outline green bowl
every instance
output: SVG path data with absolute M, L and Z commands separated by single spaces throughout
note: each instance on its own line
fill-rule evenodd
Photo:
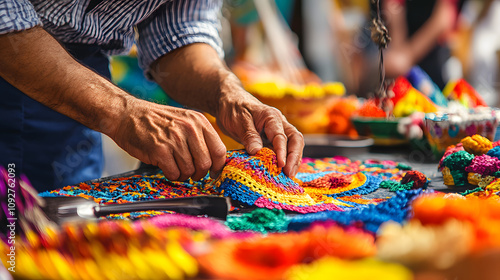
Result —
M 399 120 L 395 119 L 388 120 L 383 118 L 354 117 L 351 119 L 354 126 L 360 136 L 365 136 L 373 138 L 375 145 L 386 145 L 384 146 L 407 144 L 409 143 L 408 139 L 403 135 L 398 132 L 397 128 Z

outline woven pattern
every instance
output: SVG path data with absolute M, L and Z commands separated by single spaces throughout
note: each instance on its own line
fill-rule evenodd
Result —
M 286 176 L 277 165 L 276 156 L 272 150 L 264 148 L 254 156 L 249 156 L 245 151 L 239 150 L 230 152 L 224 169 L 220 177 L 214 184 L 214 188 L 235 200 L 263 208 L 288 210 L 303 213 L 319 212 L 329 210 L 340 211 L 360 205 L 380 202 L 382 199 L 363 199 L 359 196 L 371 193 L 378 189 L 383 179 L 399 180 L 409 167 L 390 161 L 379 162 L 375 161 L 353 162 L 346 158 L 340 157 L 319 160 L 305 159 L 299 169 L 298 177 L 293 180 Z
M 225 167 L 219 179 L 214 180 L 207 176 L 199 181 L 172 182 L 166 179 L 161 172 L 152 176 L 135 176 L 119 178 L 104 182 L 83 183 L 73 186 L 68 186 L 58 190 L 43 193 L 42 196 L 79 196 L 93 200 L 101 204 L 120 203 L 154 199 L 211 195 L 228 196 L 244 205 L 257 206 L 262 208 L 287 210 L 302 213 L 308 213 L 324 211 L 344 211 L 348 209 L 379 203 L 386 200 L 386 195 L 382 198 L 368 198 L 362 196 L 374 192 L 379 189 L 383 180 L 399 181 L 410 167 L 391 161 L 352 161 L 344 157 L 339 157 L 319 159 L 304 159 L 296 178 L 292 179 L 285 175 L 277 165 L 276 156 L 272 150 L 264 148 L 252 157 L 242 150 L 229 151 Z M 108 218 L 129 218 L 133 219 L 163 214 L 162 210 L 108 216 Z

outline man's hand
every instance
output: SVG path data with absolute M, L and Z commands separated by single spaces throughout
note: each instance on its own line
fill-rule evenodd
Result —
M 206 44 L 199 43 L 189 45 L 173 51 L 156 60 L 152 66 L 151 73 L 153 77 L 172 98 L 182 104 L 207 112 L 216 118 L 219 125 L 224 132 L 244 145 L 249 154 L 254 154 L 264 145 L 262 136 L 268 139 L 278 158 L 278 165 L 284 168 L 284 172 L 289 176 L 295 176 L 302 157 L 304 143 L 302 134 L 293 127 L 278 110 L 262 103 L 243 89 L 238 79 L 228 69 L 212 47 Z
M 248 153 L 252 155 L 256 153 L 264 146 L 269 145 L 276 153 L 279 167 L 284 167 L 285 174 L 292 177 L 296 175 L 299 166 L 301 162 L 304 145 L 304 140 L 302 134 L 293 126 L 289 123 L 281 112 L 277 109 L 263 104 L 254 98 L 245 93 L 241 93 L 241 99 L 229 101 L 224 99 L 219 109 L 219 113 L 216 119 L 219 126 L 225 133 L 244 145 Z
M 116 130 L 111 136 L 118 145 L 135 157 L 146 163 L 161 167 L 167 179 L 183 181 L 191 177 L 194 180 L 199 180 L 205 176 L 210 169 L 210 176 L 215 178 L 221 172 L 226 160 L 226 149 L 210 122 L 200 113 L 195 111 L 161 105 L 137 99 L 131 103 L 127 114 L 117 123 Z

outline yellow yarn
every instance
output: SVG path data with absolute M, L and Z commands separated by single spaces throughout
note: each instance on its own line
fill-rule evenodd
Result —
M 473 185 L 478 185 L 482 178 L 481 174 L 475 173 L 470 172 L 469 174 L 468 172 L 468 182 Z
M 462 145 L 463 143 L 464 150 L 470 153 L 471 154 L 477 155 L 481 155 L 486 154 L 489 150 L 493 148 L 492 142 L 489 139 L 477 134 L 476 135 L 470 136 L 467 137 L 461 140 Z
M 373 280 L 409 280 L 414 278 L 410 270 L 401 265 L 392 263 L 388 263 L 373 259 L 364 259 L 353 261 L 343 260 L 331 257 L 326 257 L 307 265 L 302 265 L 293 267 L 288 271 L 286 279 L 289 280 L 327 280 L 331 279 L 354 280 L 364 280 L 368 279 Z
M 444 167 L 442 171 L 444 184 L 448 186 L 454 186 L 455 184 L 454 180 L 452 176 L 449 168 L 448 167 Z

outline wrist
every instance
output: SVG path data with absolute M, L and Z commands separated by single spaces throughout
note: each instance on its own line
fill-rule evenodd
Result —
M 226 112 L 228 108 L 235 107 L 240 107 L 242 108 L 247 107 L 251 104 L 260 103 L 256 98 L 245 90 L 235 75 L 231 73 L 231 75 L 224 80 L 221 84 L 222 84 L 217 100 L 217 104 L 215 107 L 215 115 L 213 116 L 218 116 L 222 113 Z
M 100 112 L 97 117 L 96 128 L 92 128 L 114 139 L 120 127 L 124 125 L 124 123 L 131 115 L 134 111 L 134 107 L 138 106 L 138 104 L 141 100 L 138 99 L 127 93 L 122 91 L 111 95 L 106 103 L 102 105 Z

